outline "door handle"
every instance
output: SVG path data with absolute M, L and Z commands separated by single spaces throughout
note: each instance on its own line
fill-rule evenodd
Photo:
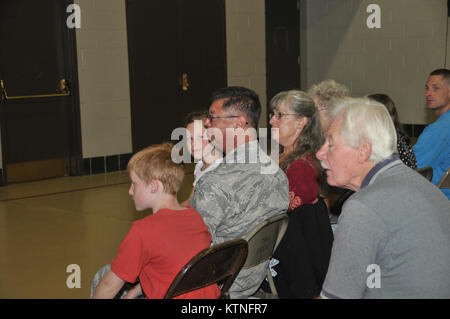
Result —
M 189 89 L 190 83 L 189 85 L 188 79 L 188 75 L 187 73 L 183 73 L 182 76 L 182 90 L 184 91 L 188 91 Z
M 8 100 L 27 99 L 36 98 L 40 98 L 57 97 L 66 96 L 70 95 L 70 91 L 65 79 L 63 77 L 60 81 L 60 93 L 43 94 L 35 95 L 13 96 L 8 96 L 6 89 L 6 85 L 4 80 L 0 80 L 1 89 L 2 97 L 5 101 Z

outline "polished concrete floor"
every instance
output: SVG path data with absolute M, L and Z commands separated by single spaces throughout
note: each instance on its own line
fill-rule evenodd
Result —
M 126 172 L 113 173 L 75 177 L 66 177 L 33 182 L 14 184 L 0 188 L 0 298 L 89 298 L 91 280 L 100 267 L 110 262 L 133 221 L 142 218 L 152 212 L 136 212 L 133 202 L 128 194 L 129 178 Z M 193 177 L 189 169 L 178 200 L 184 200 L 189 195 Z M 78 282 L 75 277 L 79 271 L 72 269 L 67 270 L 68 265 L 79 265 L 80 274 L 80 287 L 69 288 Z

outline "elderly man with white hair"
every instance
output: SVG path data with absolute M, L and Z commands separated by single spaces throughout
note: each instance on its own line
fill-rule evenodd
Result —
M 450 298 L 449 276 L 450 272 L 450 205 L 443 193 L 419 174 L 403 164 L 395 154 L 396 144 L 396 134 L 394 125 L 389 114 L 383 105 L 367 99 L 346 98 L 335 103 L 331 123 L 326 133 L 325 143 L 316 155 L 326 172 L 327 180 L 330 185 L 351 189 L 356 191 L 344 204 L 335 235 L 330 263 L 321 294 L 321 298 Z

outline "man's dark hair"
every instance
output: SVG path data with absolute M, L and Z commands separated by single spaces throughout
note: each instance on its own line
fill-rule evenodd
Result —
M 231 108 L 242 112 L 246 115 L 249 125 L 257 129 L 259 119 L 261 112 L 261 106 L 258 95 L 252 90 L 242 87 L 234 86 L 232 87 L 226 87 L 213 92 L 210 98 L 210 104 L 218 100 L 222 99 L 226 99 L 223 104 L 223 109 Z
M 442 76 L 445 81 L 446 81 L 447 85 L 450 85 L 450 71 L 449 69 L 441 68 L 442 69 L 437 69 L 431 72 L 430 75 L 431 76 Z

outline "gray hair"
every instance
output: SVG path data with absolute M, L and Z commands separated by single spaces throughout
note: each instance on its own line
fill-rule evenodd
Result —
M 340 136 L 344 143 L 350 147 L 357 148 L 362 143 L 367 140 L 371 143 L 372 149 L 372 153 L 369 159 L 375 162 L 379 162 L 388 158 L 397 152 L 397 137 L 396 130 L 391 117 L 385 106 L 380 103 L 367 98 L 350 98 L 346 98 L 333 100 L 329 113 L 331 121 L 341 114 L 343 119 L 340 130 Z
M 280 92 L 271 99 L 270 104 L 271 110 L 278 110 L 282 103 L 298 116 L 307 118 L 307 123 L 303 129 L 303 130 L 295 143 L 295 150 L 279 165 L 284 171 L 288 166 L 293 161 L 309 153 L 313 155 L 319 150 L 323 143 L 323 137 L 317 109 L 316 108 L 314 102 L 308 94 L 302 91 L 294 90 Z
M 317 97 L 322 103 L 324 108 L 328 108 L 329 101 L 335 98 L 342 98 L 350 95 L 350 91 L 348 87 L 335 81 L 336 80 L 329 79 L 313 85 L 308 89 L 308 94 L 312 97 Z

